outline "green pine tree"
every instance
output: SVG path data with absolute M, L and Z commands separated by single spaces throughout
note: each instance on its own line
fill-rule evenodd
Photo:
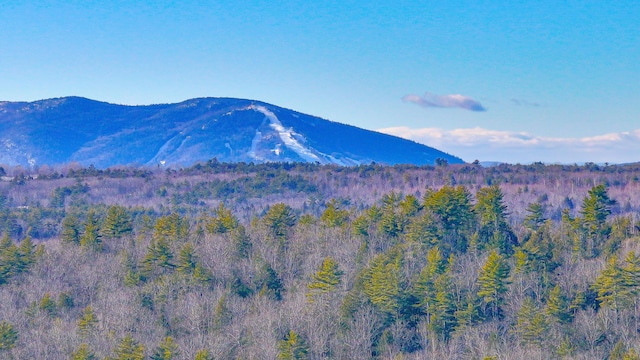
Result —
M 14 329 L 13 325 L 3 320 L 0 324 L 0 351 L 9 350 L 15 347 L 16 343 L 18 339 L 18 332 Z
M 87 343 L 82 343 L 71 355 L 71 360 L 98 360 L 98 358 L 95 354 L 89 347 Z
M 503 296 L 507 289 L 509 271 L 509 267 L 503 257 L 494 250 L 490 253 L 485 265 L 481 268 L 478 280 L 478 287 L 479 285 L 478 295 L 490 309 L 493 316 L 499 316 L 504 299 Z
M 397 209 L 401 200 L 401 195 L 393 192 L 383 196 L 382 200 L 383 204 L 381 217 L 378 226 L 379 231 L 392 237 L 397 237 L 403 230 L 403 225 L 400 217 L 397 211 Z
M 609 259 L 605 267 L 600 273 L 591 287 L 597 294 L 597 300 L 603 306 L 611 308 L 617 311 L 630 305 L 634 297 L 634 289 L 628 286 L 628 278 L 624 276 L 623 270 L 618 263 L 618 259 L 614 256 Z
M 229 232 L 237 228 L 239 224 L 238 220 L 232 213 L 230 209 L 226 208 L 224 204 L 221 202 L 214 212 L 214 216 L 209 219 L 206 224 L 206 228 L 208 232 L 212 234 L 216 233 L 220 234 Z
M 582 249 L 581 253 L 586 257 L 594 257 L 598 255 L 601 249 L 602 244 L 607 240 L 611 230 L 611 226 L 606 223 L 606 219 L 611 213 L 611 206 L 615 204 L 615 201 L 609 198 L 605 185 L 598 185 L 589 190 L 588 196 L 584 198 L 580 213 L 582 217 L 578 219 L 578 224 L 582 233 Z
M 312 276 L 312 281 L 307 286 L 310 291 L 306 294 L 311 302 L 313 298 L 321 294 L 332 291 L 341 281 L 341 277 L 343 273 L 339 268 L 338 264 L 330 257 L 326 257 L 321 265 L 319 270 L 314 274 Z
M 277 273 L 268 263 L 264 263 L 261 268 L 259 272 L 257 282 L 257 286 L 260 290 L 260 295 L 265 296 L 278 301 L 282 300 L 282 296 L 284 291 L 284 287 L 280 278 Z
M 369 300 L 373 304 L 381 311 L 390 315 L 396 314 L 400 307 L 400 302 L 403 295 L 402 280 L 402 254 L 397 247 L 387 253 L 378 255 L 372 260 L 371 264 L 364 274 L 363 289 Z
M 132 233 L 133 227 L 131 216 L 126 208 L 118 205 L 113 205 L 108 208 L 107 213 L 101 228 L 101 233 L 104 237 L 111 238 L 120 238 L 125 235 Z
M 445 186 L 437 191 L 428 190 L 424 198 L 424 208 L 436 215 L 439 223 L 439 231 L 442 235 L 439 244 L 442 251 L 449 252 L 463 252 L 467 250 L 469 237 L 472 229 L 475 229 L 475 215 L 471 200 L 471 195 L 465 187 L 461 186 Z
M 57 313 L 57 307 L 56 303 L 51 296 L 50 293 L 45 293 L 45 294 L 42 298 L 39 303 L 39 309 L 45 313 L 50 316 L 55 316 Z
M 288 233 L 289 229 L 295 225 L 297 220 L 292 208 L 283 203 L 277 203 L 270 207 L 264 216 L 263 221 L 274 237 L 278 239 L 284 239 Z
M 91 306 L 87 306 L 83 311 L 82 315 L 78 321 L 77 324 L 79 334 L 83 337 L 86 337 L 94 331 L 97 325 L 98 320 Z
M 622 359 L 623 360 L 640 360 L 640 356 L 634 348 L 630 348 L 624 355 Z
M 480 248 L 485 246 L 498 249 L 503 253 L 508 254 L 512 254 L 512 246 L 516 244 L 517 240 L 510 227 L 507 221 L 507 207 L 504 203 L 504 196 L 500 188 L 496 185 L 479 189 L 476 195 L 477 201 L 475 207 L 475 212 L 479 219 L 480 226 L 478 239 Z
M 196 265 L 193 271 L 193 277 L 194 281 L 200 284 L 205 285 L 209 285 L 213 279 L 213 275 L 212 271 L 206 268 L 200 263 L 196 263 Z
M 152 360 L 168 360 L 177 359 L 179 356 L 179 347 L 175 342 L 172 337 L 169 336 L 164 339 L 154 351 L 151 357 Z
M 82 225 L 79 218 L 73 214 L 69 214 L 63 219 L 62 223 L 61 238 L 62 242 L 67 243 L 78 245 L 80 244 L 81 230 Z
M 171 215 L 161 217 L 157 219 L 153 228 L 153 239 L 157 241 L 162 241 L 168 244 L 171 243 L 185 241 L 188 237 L 190 228 L 188 219 L 173 212 Z
M 572 317 L 569 311 L 569 306 L 568 302 L 566 298 L 562 293 L 560 286 L 556 285 L 555 287 L 551 289 L 548 296 L 546 310 L 546 314 L 556 321 L 561 323 L 565 323 L 571 321 Z
M 308 348 L 304 340 L 298 334 L 293 331 L 289 331 L 283 340 L 278 341 L 278 348 L 279 352 L 277 358 L 279 360 L 300 360 L 307 359 Z
M 208 350 L 204 349 L 200 350 L 195 354 L 194 360 L 211 360 L 215 359 L 213 357 Z
M 144 352 L 144 346 L 140 344 L 129 334 L 120 341 L 114 352 L 116 356 L 114 360 L 144 360 L 145 357 Z
M 179 272 L 183 274 L 192 274 L 196 266 L 195 249 L 191 243 L 186 243 L 181 249 L 179 253 L 178 258 L 176 269 Z
M 142 274 L 144 277 L 148 277 L 158 270 L 162 272 L 174 269 L 175 265 L 173 262 L 173 253 L 169 241 L 166 237 L 160 237 L 152 239 L 147 249 L 147 252 L 142 261 Z
M 84 227 L 84 231 L 80 239 L 80 246 L 97 251 L 102 251 L 102 237 L 100 233 L 100 227 L 99 222 L 94 211 L 89 209 L 85 223 Z
M 534 344 L 539 346 L 543 343 L 549 328 L 544 314 L 536 305 L 532 298 L 527 297 L 524 300 L 517 314 L 516 332 L 518 333 L 522 342 L 528 344 Z
M 528 213 L 524 220 L 523 224 L 529 229 L 533 231 L 539 230 L 537 229 L 544 224 L 546 220 L 544 216 L 544 206 L 538 202 L 529 204 L 526 210 Z
M 448 272 L 446 272 L 436 277 L 434 284 L 434 290 L 433 303 L 429 308 L 428 315 L 429 319 L 428 324 L 428 329 L 432 331 L 445 341 L 449 339 L 450 335 L 455 329 L 457 325 L 456 310 L 456 301 L 454 297 L 454 293 L 451 279 Z
M 216 329 L 221 329 L 225 326 L 230 322 L 232 318 L 232 312 L 228 309 L 227 304 L 227 297 L 225 293 L 218 301 L 214 310 L 213 317 L 213 323 Z
M 349 213 L 347 210 L 341 209 L 336 199 L 332 199 L 325 205 L 326 207 L 325 211 L 321 215 L 320 219 L 326 226 L 331 227 L 338 227 L 344 225 L 348 221 L 349 217 Z
M 28 270 L 36 261 L 36 246 L 32 243 L 31 237 L 27 236 L 20 243 L 20 245 L 17 249 L 17 253 L 19 261 L 17 265 L 17 271 L 20 273 Z

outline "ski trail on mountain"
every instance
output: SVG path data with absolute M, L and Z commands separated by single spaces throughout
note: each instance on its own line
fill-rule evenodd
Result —
M 269 122 L 269 127 L 275 131 L 285 146 L 293 151 L 306 161 L 313 162 L 319 162 L 323 164 L 328 163 L 326 159 L 326 155 L 318 152 L 322 157 L 315 154 L 313 150 L 306 147 L 299 142 L 295 137 L 300 135 L 289 129 L 285 128 L 275 114 L 263 106 L 252 105 L 247 108 L 262 113 Z M 261 131 L 256 131 L 256 135 L 253 140 L 250 155 L 258 160 L 263 160 L 256 154 L 257 147 L 262 137 Z

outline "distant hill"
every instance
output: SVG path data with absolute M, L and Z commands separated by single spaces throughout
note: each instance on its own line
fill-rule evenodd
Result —
M 334 122 L 257 101 L 227 98 L 205 98 L 191 99 L 180 103 L 139 106 L 118 105 L 77 97 L 67 97 L 31 102 L 0 102 L 0 164 L 32 167 L 45 164 L 52 165 L 74 162 L 103 168 L 116 165 L 175 166 L 186 166 L 213 158 L 227 162 L 289 162 L 300 161 L 352 165 L 374 162 L 386 164 L 433 164 L 439 158 L 451 163 L 463 163 L 461 159 L 430 147 L 397 137 Z

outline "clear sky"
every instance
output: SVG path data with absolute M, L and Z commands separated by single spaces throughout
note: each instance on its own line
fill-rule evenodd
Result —
M 459 156 L 468 162 L 476 159 L 514 162 L 640 162 L 640 1 L 400 1 L 176 1 L 11 1 L 0 1 L 0 101 L 27 101 L 72 95 L 121 104 L 143 104 L 177 102 L 195 97 L 233 97 L 255 99 L 335 121 L 403 136 Z

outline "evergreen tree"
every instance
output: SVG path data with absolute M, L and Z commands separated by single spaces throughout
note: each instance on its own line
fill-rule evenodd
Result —
M 624 291 L 624 281 L 622 276 L 622 272 L 618 264 L 618 259 L 615 257 L 611 257 L 607 262 L 606 266 L 600 273 L 591 287 L 598 293 L 597 299 L 603 306 L 607 306 L 617 310 L 622 304 L 620 304 L 621 296 Z
M 466 251 L 468 244 L 468 238 L 470 231 L 474 228 L 475 216 L 471 200 L 471 195 L 465 187 L 461 186 L 445 186 L 437 191 L 429 190 L 426 194 L 424 200 L 424 208 L 430 211 L 437 216 L 441 230 L 442 236 L 440 244 L 441 250 L 447 252 L 451 251 L 458 252 L 462 252 Z
M 470 294 L 463 300 L 454 314 L 455 316 L 457 326 L 456 326 L 455 330 L 463 329 L 466 327 L 471 326 L 483 319 L 482 318 L 479 310 L 480 306 L 478 305 L 479 300 Z
M 477 202 L 475 206 L 475 212 L 479 218 L 479 239 L 481 247 L 487 245 L 492 248 L 497 248 L 503 253 L 508 254 L 512 254 L 512 246 L 516 244 L 517 240 L 510 227 L 507 222 L 507 207 L 504 203 L 502 190 L 497 186 L 492 186 L 479 189 L 476 195 Z
M 379 224 L 379 231 L 393 237 L 398 236 L 403 230 L 402 221 L 396 211 L 399 205 L 401 199 L 401 195 L 393 192 L 392 193 L 384 195 L 382 199 L 383 204 L 382 208 L 382 212 Z
M 548 296 L 546 310 L 546 314 L 557 321 L 561 323 L 565 323 L 571 321 L 572 317 L 569 311 L 569 306 L 568 302 L 566 298 L 562 293 L 560 286 L 556 285 L 555 287 L 551 289 Z
M 0 351 L 9 350 L 15 347 L 15 345 L 18 339 L 18 333 L 11 324 L 3 320 L 0 324 Z
M 611 206 L 615 204 L 615 201 L 609 198 L 605 185 L 598 185 L 589 190 L 588 196 L 584 198 L 581 210 L 582 222 L 589 234 L 594 235 L 603 230 L 607 218 L 611 213 Z
M 539 230 L 537 229 L 544 224 L 546 220 L 544 216 L 544 206 L 538 202 L 529 204 L 526 210 L 528 214 L 525 218 L 523 224 L 529 229 L 533 231 Z
M 83 311 L 82 315 L 78 321 L 77 324 L 79 334 L 83 337 L 87 337 L 89 334 L 93 332 L 98 322 L 98 320 L 91 306 L 87 306 Z
M 213 357 L 208 350 L 204 349 L 200 350 L 195 354 L 194 360 L 211 360 L 215 359 Z
M 618 341 L 614 346 L 610 352 L 608 357 L 607 360 L 623 360 L 625 355 L 627 352 L 627 348 L 623 341 Z
M 171 270 L 176 267 L 173 261 L 173 254 L 168 239 L 164 237 L 161 237 L 156 239 L 152 239 L 145 256 L 142 261 L 142 268 L 143 276 L 147 277 L 148 276 L 158 269 L 163 270 Z
M 228 309 L 227 304 L 227 297 L 225 293 L 219 300 L 214 310 L 213 319 L 213 323 L 216 329 L 221 329 L 225 326 L 230 322 L 232 318 L 232 312 Z
M 548 329 L 548 325 L 543 312 L 538 309 L 533 299 L 526 297 L 523 301 L 521 306 L 517 314 L 516 332 L 517 332 L 524 343 L 540 345 L 543 343 Z
M 109 207 L 101 229 L 101 233 L 104 237 L 113 238 L 120 238 L 125 235 L 132 233 L 133 229 L 132 219 L 127 209 L 118 205 L 114 205 Z
M 606 222 L 607 217 L 611 214 L 611 206 L 615 204 L 615 201 L 609 198 L 605 185 L 598 185 L 588 191 L 588 196 L 584 198 L 580 213 L 582 216 L 579 220 L 579 224 L 584 236 L 584 243 L 582 251 L 585 257 L 593 257 L 598 255 L 602 245 L 609 235 L 611 228 Z
M 443 259 L 442 254 L 437 246 L 429 250 L 427 254 L 427 263 L 420 273 L 415 283 L 414 292 L 415 297 L 418 299 L 419 303 L 418 303 L 425 313 L 430 314 L 431 312 L 431 307 L 434 303 L 436 294 L 435 283 L 439 275 L 443 274 L 446 269 L 446 261 Z
M 284 291 L 284 287 L 280 278 L 276 272 L 268 263 L 264 263 L 262 266 L 258 275 L 258 287 L 260 290 L 260 295 L 267 296 L 272 299 L 278 301 L 282 300 L 282 294 Z
M 12 246 L 15 246 L 8 233 L 7 234 L 6 231 L 0 240 L 0 254 L 2 254 L 8 249 Z
M 625 286 L 630 295 L 634 298 L 634 301 L 638 299 L 636 298 L 640 293 L 640 257 L 637 256 L 635 252 L 631 251 L 627 255 L 624 261 L 624 265 L 621 270 Z
M 403 295 L 401 263 L 402 265 L 402 254 L 397 247 L 392 249 L 387 253 L 376 256 L 372 261 L 368 269 L 364 274 L 363 290 L 370 302 L 376 306 L 381 311 L 389 315 L 393 315 L 397 313 L 401 305 L 401 298 Z
M 300 360 L 307 359 L 308 348 L 304 340 L 297 334 L 293 331 L 289 331 L 283 340 L 278 341 L 278 348 L 279 352 L 277 358 L 279 360 Z
M 509 268 L 502 256 L 501 256 L 494 250 L 489 255 L 485 264 L 481 269 L 478 279 L 478 287 L 479 285 L 478 295 L 490 309 L 493 316 L 497 316 L 500 315 L 501 307 L 503 300 L 503 296 L 507 289 L 509 272 Z
M 98 251 L 102 250 L 102 240 L 101 238 L 99 222 L 93 209 L 89 210 L 85 223 L 84 231 L 80 239 L 80 245 L 83 247 Z
M 404 221 L 416 215 L 423 207 L 416 196 L 410 194 L 404 197 L 404 199 L 400 201 L 398 205 L 399 205 L 400 215 L 403 220 Z
M 81 224 L 80 220 L 77 216 L 73 214 L 69 214 L 63 219 L 62 223 L 61 238 L 62 242 L 74 244 L 79 245 L 80 241 L 81 233 Z
M 529 271 L 537 272 L 544 276 L 549 272 L 553 271 L 558 266 L 554 260 L 554 252 L 556 248 L 560 246 L 554 241 L 551 228 L 552 226 L 551 222 L 546 222 L 530 235 L 528 239 L 522 245 L 520 249 L 526 253 L 529 264 Z
M 17 250 L 19 261 L 17 265 L 17 269 L 19 273 L 26 271 L 35 263 L 36 259 L 35 245 L 32 243 L 31 237 L 27 236 L 20 243 L 20 245 Z
M 336 199 L 332 199 L 326 204 L 326 208 L 319 219 L 327 226 L 330 227 L 338 227 L 344 225 L 348 221 L 349 217 L 349 213 L 347 210 L 341 209 Z
M 449 274 L 446 272 L 437 277 L 434 283 L 434 291 L 433 304 L 429 308 L 428 314 L 429 318 L 428 324 L 428 328 L 436 333 L 442 340 L 446 341 L 457 326 L 456 309 L 456 302 Z
M 4 284 L 12 277 L 19 273 L 23 267 L 22 264 L 21 258 L 18 252 L 18 247 L 11 241 L 9 237 L 5 234 L 0 245 L 0 285 Z
M 192 274 L 196 266 L 195 250 L 192 244 L 186 243 L 181 249 L 179 253 L 178 258 L 176 270 L 181 273 L 186 274 Z
M 341 281 L 341 277 L 343 273 L 339 268 L 338 264 L 330 257 L 326 257 L 323 261 L 318 271 L 312 275 L 312 281 L 307 286 L 309 290 L 307 295 L 311 302 L 315 296 L 332 291 Z
M 209 285 L 213 279 L 213 273 L 198 262 L 193 270 L 193 280 L 197 283 L 201 284 L 202 285 Z
M 239 223 L 238 219 L 232 214 L 231 210 L 225 207 L 223 203 L 220 203 L 214 212 L 214 216 L 210 218 L 206 225 L 207 231 L 212 234 L 217 233 L 219 234 L 226 233 L 233 230 L 238 227 Z
M 600 273 L 591 287 L 597 294 L 597 299 L 602 306 L 609 307 L 617 311 L 629 306 L 635 297 L 637 291 L 637 287 L 631 286 L 629 276 L 626 276 L 625 272 L 620 266 L 615 256 L 609 259 L 605 267 Z
M 624 355 L 622 359 L 623 360 L 640 360 L 640 356 L 634 348 L 630 348 Z
M 44 312 L 48 315 L 51 316 L 55 316 L 57 313 L 57 307 L 55 301 L 54 301 L 49 293 L 45 293 L 45 294 L 39 303 L 39 309 Z
M 190 228 L 189 227 L 189 220 L 175 213 L 158 218 L 155 223 L 153 230 L 153 239 L 158 241 L 163 240 L 166 244 L 184 241 L 188 238 Z
M 151 360 L 168 360 L 177 359 L 179 355 L 179 347 L 175 342 L 172 337 L 169 336 L 164 339 L 154 351 L 151 357 Z
M 121 340 L 114 352 L 115 352 L 116 356 L 114 360 L 144 360 L 144 346 L 140 344 L 129 334 Z
M 67 292 L 63 292 L 58 295 L 58 299 L 57 304 L 59 308 L 65 310 L 73 308 L 75 304 L 74 305 L 74 300 L 72 296 Z
M 249 258 L 252 248 L 252 244 L 250 238 L 246 232 L 246 228 L 242 225 L 238 225 L 236 229 L 232 233 L 232 239 L 235 251 L 235 256 L 240 259 L 245 259 Z
M 98 360 L 98 357 L 94 354 L 86 343 L 82 343 L 71 355 L 71 360 Z
M 292 208 L 283 203 L 278 203 L 271 206 L 263 218 L 263 221 L 274 237 L 278 239 L 282 239 L 285 238 L 290 228 L 294 226 L 297 220 Z
M 442 237 L 442 234 L 438 226 L 438 222 L 435 215 L 430 211 L 425 211 L 424 213 L 416 217 L 408 224 L 406 232 L 406 237 L 408 240 L 416 243 L 425 245 L 427 247 L 435 246 L 439 244 Z

